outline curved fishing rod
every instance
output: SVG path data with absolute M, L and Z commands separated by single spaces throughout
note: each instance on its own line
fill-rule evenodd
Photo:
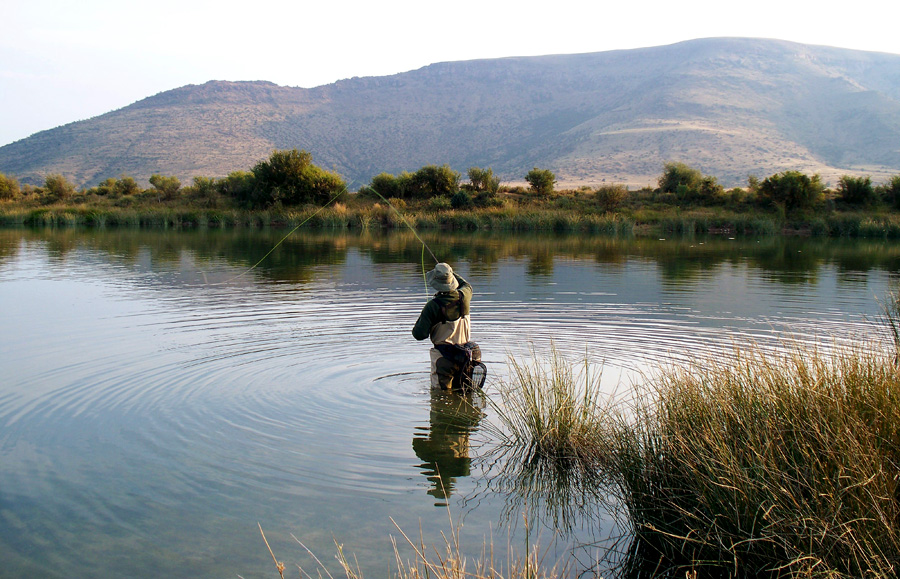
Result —
M 257 267 L 270 255 L 292 234 L 335 201 L 342 195 L 347 192 L 347 187 L 345 186 L 324 205 L 318 209 L 291 230 L 283 237 L 262 257 L 258 261 L 245 271 L 225 281 L 209 285 L 222 285 L 230 283 L 246 275 L 252 271 Z M 430 297 L 427 281 L 425 263 L 425 252 L 426 248 L 436 263 L 440 262 L 427 244 L 419 235 L 415 229 L 397 209 L 393 204 L 376 190 L 370 187 L 369 189 L 373 192 L 389 206 L 400 219 L 412 232 L 416 238 L 422 245 L 422 255 L 421 262 L 426 291 L 426 300 Z
M 425 265 L 425 250 L 427 249 L 435 261 L 436 264 L 440 262 L 428 245 L 419 235 L 415 229 L 396 208 L 393 204 L 375 189 L 371 187 L 368 188 L 373 192 L 389 206 L 401 220 L 412 232 L 422 245 L 422 256 L 421 261 L 422 267 L 423 281 L 425 285 L 426 301 L 430 298 L 430 293 L 427 281 L 427 277 Z
M 335 201 L 342 195 L 347 192 L 347 187 L 345 186 L 324 205 L 318 209 L 290 231 L 280 240 L 261 258 L 247 270 L 225 281 L 210 285 L 222 285 L 230 283 L 248 274 L 258 266 L 282 244 L 289 236 L 295 232 L 302 226 Z
M 423 252 L 426 248 L 436 263 L 440 263 L 440 262 L 432 251 L 417 233 L 415 229 L 390 202 L 390 201 L 373 188 L 369 186 L 369 189 L 385 202 L 397 215 L 406 226 L 412 231 L 415 236 L 423 245 Z

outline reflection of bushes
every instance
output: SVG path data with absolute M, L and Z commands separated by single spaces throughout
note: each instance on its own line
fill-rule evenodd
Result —
M 646 237 L 623 238 L 617 221 L 598 218 L 590 226 L 619 232 L 617 236 L 541 233 L 476 232 L 423 228 L 419 220 L 412 222 L 420 236 L 443 261 L 469 263 L 471 267 L 488 273 L 505 259 L 525 262 L 527 275 L 542 276 L 550 273 L 559 258 L 579 259 L 619 267 L 630 262 L 654 262 L 664 280 L 682 282 L 694 279 L 702 280 L 723 264 L 761 269 L 767 279 L 781 283 L 810 283 L 826 265 L 833 265 L 840 271 L 895 270 L 900 259 L 900 246 L 889 241 L 837 240 L 790 237 L 767 237 L 757 240 L 730 240 L 720 237 L 670 239 L 664 243 Z M 79 210 L 68 213 L 70 221 L 93 221 L 98 229 L 86 232 L 72 227 L 67 236 L 119 256 L 117 245 L 153 247 L 155 238 L 172 237 L 183 251 L 191 251 L 199 260 L 218 259 L 240 268 L 256 262 L 293 228 L 311 215 L 306 212 L 243 213 L 231 211 L 151 213 L 115 212 L 92 212 Z M 309 263 L 325 263 L 330 253 L 340 247 L 340 261 L 348 248 L 355 248 L 374 263 L 421 264 L 422 244 L 410 229 L 385 230 L 376 226 L 351 230 L 346 225 L 352 214 L 336 207 L 333 214 L 323 211 L 321 229 L 307 229 L 306 225 L 291 233 L 284 243 L 300 252 L 324 252 L 323 257 L 305 256 Z M 38 210 L 17 216 L 18 222 L 42 226 L 65 225 L 52 210 Z M 283 276 L 293 264 L 273 261 L 274 254 L 260 265 L 260 273 L 267 275 L 278 269 Z M 63 226 L 27 234 L 48 239 L 60 238 L 66 230 Z M 258 229 L 254 219 L 279 220 L 283 227 Z M 207 228 L 185 225 L 208 217 L 212 224 Z M 181 233 L 186 226 L 192 233 Z M 471 227 L 482 226 L 476 220 Z

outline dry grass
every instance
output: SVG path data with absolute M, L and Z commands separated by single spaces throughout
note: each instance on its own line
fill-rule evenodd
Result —
M 471 560 L 461 549 L 461 524 L 454 524 L 448 507 L 449 533 L 441 533 L 442 541 L 435 545 L 428 545 L 421 532 L 414 540 L 391 519 L 403 540 L 399 542 L 391 536 L 396 566 L 395 576 L 400 579 L 555 579 L 569 575 L 568 565 L 558 563 L 552 564 L 546 561 L 547 552 L 542 552 L 537 544 L 530 544 L 529 525 L 525 520 L 526 538 L 524 553 L 517 553 L 510 547 L 504 560 L 495 557 L 493 542 L 485 542 L 479 556 Z M 347 579 L 363 579 L 363 573 L 358 560 L 347 555 L 342 544 L 335 541 L 335 558 Z M 334 579 L 333 575 L 319 558 L 296 537 L 291 536 L 316 564 L 315 575 Z M 260 525 L 260 531 L 280 577 L 284 579 L 285 564 L 276 558 Z M 310 577 L 314 574 L 296 564 L 299 577 Z M 413 555 L 407 558 L 400 553 L 408 546 Z

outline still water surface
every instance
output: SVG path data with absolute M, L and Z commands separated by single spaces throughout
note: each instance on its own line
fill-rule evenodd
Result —
M 356 556 L 367 576 L 385 576 L 392 564 L 390 537 L 399 535 L 390 518 L 408 532 L 438 543 L 450 517 L 464 522 L 463 539 L 474 555 L 492 533 L 496 553 L 522 544 L 520 502 L 496 484 L 485 432 L 494 419 L 489 405 L 429 392 L 427 345 L 413 341 L 409 331 L 428 295 L 423 281 L 421 245 L 409 234 L 294 233 L 255 269 L 247 271 L 285 235 L 280 231 L 152 231 L 0 230 L 0 576 L 269 577 L 277 575 L 256 524 L 261 523 L 277 556 L 296 574 L 296 563 L 313 572 L 316 565 L 291 535 L 303 542 L 335 573 L 334 540 Z M 641 372 L 715 349 L 752 341 L 777 349 L 784 334 L 824 347 L 873 334 L 881 299 L 900 267 L 900 247 L 890 243 L 780 239 L 617 240 L 606 238 L 449 235 L 425 237 L 430 248 L 474 284 L 473 338 L 480 343 L 493 381 L 506 374 L 506 356 L 548 353 L 551 343 L 566 356 L 602 362 L 605 388 L 622 394 Z M 537 532 L 555 557 L 613 531 L 601 516 L 556 539 L 547 527 Z M 575 549 L 584 561 L 598 555 Z

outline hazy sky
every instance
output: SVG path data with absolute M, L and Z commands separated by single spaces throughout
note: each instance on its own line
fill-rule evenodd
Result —
M 662 45 L 690 39 L 719 36 L 763 37 L 900 54 L 900 34 L 896 33 L 900 4 L 895 0 L 856 0 L 852 2 L 772 0 L 734 3 L 717 0 L 621 0 L 477 1 L 333 0 L 305 1 L 259 0 L 244 2 L 189 0 L 2 0 L 0 43 L 0 146 L 46 129 L 105 113 L 167 89 L 214 80 L 266 80 L 288 86 L 312 87 L 355 76 L 386 75 L 415 69 L 436 62 L 512 56 L 589 52 Z

